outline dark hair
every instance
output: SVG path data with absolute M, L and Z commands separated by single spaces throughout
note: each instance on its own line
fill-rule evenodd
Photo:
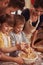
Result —
M 5 15 L 1 15 L 0 18 L 0 24 L 2 24 L 5 19 Z
M 24 16 L 26 21 L 28 21 L 30 17 L 30 12 L 28 8 L 27 8 L 23 10 L 21 14 L 22 15 Z
M 5 21 L 6 22 L 11 26 L 15 25 L 14 24 L 14 15 L 13 17 L 9 15 L 5 15 L 7 16 L 2 16 L 0 24 L 2 25 Z
M 15 26 L 19 24 L 23 24 L 24 25 L 25 24 L 25 20 L 24 16 L 20 15 L 15 15 L 14 26 Z
M 34 5 L 35 8 L 39 8 L 39 7 L 43 8 L 43 0 L 35 0 Z
M 23 8 L 25 5 L 25 0 L 10 0 L 9 3 L 8 7 L 9 6 L 11 6 L 15 8 L 16 7 L 21 8 L 19 9 L 23 9 Z

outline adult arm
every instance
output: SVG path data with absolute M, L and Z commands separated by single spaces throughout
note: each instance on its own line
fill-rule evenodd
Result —
M 34 43 L 36 39 L 38 31 L 37 29 L 33 34 L 32 38 L 31 42 L 32 41 L 31 43 L 33 48 L 34 48 Z

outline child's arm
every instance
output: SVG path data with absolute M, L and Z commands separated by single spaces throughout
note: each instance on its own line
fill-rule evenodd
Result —
M 2 53 L 0 55 L 0 61 L 4 61 L 11 62 L 15 62 L 21 65 L 22 63 L 23 65 L 23 59 L 20 57 L 11 57 L 6 55 Z
M 1 51 L 5 53 L 9 53 L 20 49 L 19 47 L 21 47 L 19 45 L 17 46 L 6 48 L 0 48 Z

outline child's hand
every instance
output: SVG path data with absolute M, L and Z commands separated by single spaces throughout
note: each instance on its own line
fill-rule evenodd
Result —
M 20 50 L 21 50 L 21 48 L 20 44 L 16 44 L 17 49 Z
M 21 44 L 21 49 L 25 48 L 29 48 L 30 46 L 31 45 L 23 42 Z
M 21 44 L 21 50 L 26 53 L 27 53 L 26 48 L 28 48 L 28 44 L 27 44 L 23 42 Z

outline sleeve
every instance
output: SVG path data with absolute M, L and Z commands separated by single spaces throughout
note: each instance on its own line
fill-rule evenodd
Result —
M 4 47 L 2 36 L 0 33 L 0 48 L 3 47 Z

